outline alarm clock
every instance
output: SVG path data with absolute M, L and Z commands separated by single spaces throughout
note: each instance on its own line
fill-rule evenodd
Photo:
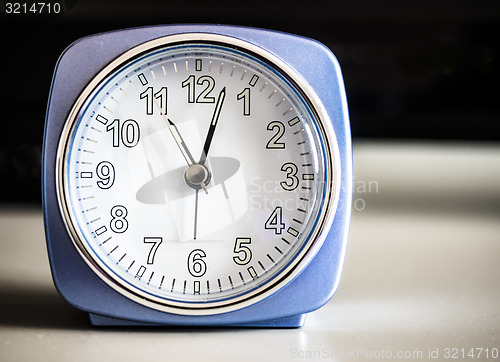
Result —
M 43 202 L 46 237 L 53 280 L 60 294 L 72 305 L 88 313 L 93 325 L 152 325 L 298 327 L 304 324 L 306 314 L 321 307 L 330 299 L 338 286 L 345 255 L 351 209 L 352 178 L 350 133 L 346 97 L 340 68 L 332 52 L 316 41 L 289 34 L 252 28 L 216 25 L 179 25 L 137 28 L 104 33 L 80 39 L 68 47 L 60 57 L 55 68 L 46 115 L 43 156 Z

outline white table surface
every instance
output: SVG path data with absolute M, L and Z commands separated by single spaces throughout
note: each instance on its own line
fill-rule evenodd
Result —
M 5 205 L 0 206 L 0 361 L 178 361 L 199 360 L 222 361 L 347 361 L 352 360 L 363 361 L 396 359 L 405 360 L 484 360 L 500 348 L 500 145 L 413 143 L 357 143 L 354 148 L 355 174 L 354 208 L 346 262 L 339 290 L 325 307 L 309 315 L 304 328 L 279 330 L 265 329 L 183 328 L 92 328 L 86 315 L 74 309 L 60 298 L 52 283 L 46 250 L 41 210 Z M 468 356 L 472 349 L 475 358 Z

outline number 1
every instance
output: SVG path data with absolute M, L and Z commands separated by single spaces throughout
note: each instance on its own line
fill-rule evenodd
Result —
M 237 100 L 243 100 L 243 115 L 246 116 L 250 116 L 250 88 L 245 88 L 242 92 L 237 95 Z

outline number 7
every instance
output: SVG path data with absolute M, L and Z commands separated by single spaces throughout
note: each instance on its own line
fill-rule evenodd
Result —
M 144 239 L 144 243 L 149 244 L 153 244 L 149 252 L 147 260 L 147 264 L 153 264 L 154 262 L 154 258 L 159 246 L 162 242 L 162 237 L 145 237 Z

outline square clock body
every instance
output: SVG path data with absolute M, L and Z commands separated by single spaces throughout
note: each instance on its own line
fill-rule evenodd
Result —
M 346 99 L 340 68 L 333 54 L 321 44 L 303 37 L 243 27 L 182 25 L 149 27 L 111 32 L 83 38 L 69 46 L 59 59 L 54 73 L 46 118 L 43 157 L 43 199 L 46 236 L 53 278 L 58 291 L 71 304 L 88 313 L 94 325 L 131 325 L 254 326 L 298 327 L 304 324 L 305 314 L 326 304 L 338 286 L 345 253 L 351 209 L 352 178 L 350 133 Z

